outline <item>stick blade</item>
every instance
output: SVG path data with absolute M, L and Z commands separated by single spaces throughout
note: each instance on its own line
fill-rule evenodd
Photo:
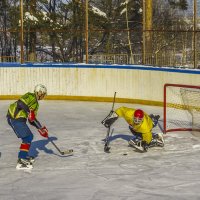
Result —
M 74 152 L 73 149 L 69 149 L 67 150 L 62 152 L 62 155 L 72 154 Z
M 104 152 L 109 153 L 110 153 L 110 147 L 106 145 L 104 147 Z

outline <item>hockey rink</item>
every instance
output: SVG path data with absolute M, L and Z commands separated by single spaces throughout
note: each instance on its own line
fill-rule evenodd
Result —
M 17 160 L 18 150 L 21 142 L 15 135 L 7 123 L 6 119 L 6 115 L 9 104 L 14 101 L 0 101 L 0 150 L 1 154 L 0 161 L 0 200 L 91 200 L 190 200 L 200 200 L 200 139 L 187 132 L 171 133 L 165 135 L 165 148 L 152 148 L 146 153 L 139 153 L 134 151 L 134 149 L 128 146 L 128 142 L 131 137 L 128 126 L 123 119 L 118 119 L 113 127 L 114 129 L 110 144 L 111 148 L 111 153 L 104 153 L 103 149 L 104 145 L 103 139 L 105 138 L 107 129 L 100 123 L 111 111 L 112 103 L 100 102 L 56 101 L 41 101 L 37 119 L 48 128 L 50 137 L 62 151 L 72 147 L 75 153 L 71 156 L 61 156 L 50 142 L 46 139 L 41 137 L 34 127 L 30 128 L 34 131 L 34 139 L 30 151 L 32 156 L 37 156 L 34 167 L 31 171 L 19 171 L 15 169 Z M 116 103 L 115 108 L 122 106 L 141 108 L 147 113 L 160 114 L 162 119 L 162 108 L 149 106 L 129 104 Z M 158 128 L 154 131 L 161 131 Z

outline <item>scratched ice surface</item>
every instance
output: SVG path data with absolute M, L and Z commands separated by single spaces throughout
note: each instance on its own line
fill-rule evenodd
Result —
M 60 156 L 56 149 L 48 140 L 43 138 L 38 134 L 36 129 L 31 128 L 34 134 L 34 140 L 31 147 L 31 154 L 37 157 L 32 171 L 18 171 L 15 169 L 20 141 L 15 135 L 7 123 L 5 118 L 8 106 L 13 101 L 0 101 L 0 150 L 1 154 L 0 161 L 0 200 L 19 200 L 23 199 L 36 200 L 148 200 L 200 200 L 200 145 L 199 138 L 194 136 L 187 132 L 172 133 L 165 135 L 165 146 L 163 149 L 155 148 L 150 149 L 147 153 L 138 153 L 128 146 L 128 141 L 131 137 L 128 127 L 123 119 L 117 120 L 113 127 L 114 131 L 111 140 L 111 154 L 104 153 L 103 148 L 104 143 L 103 140 L 106 134 L 106 128 L 100 123 L 106 116 L 112 107 L 112 103 L 85 102 L 69 101 L 45 101 L 41 102 L 38 117 L 42 124 L 47 126 L 51 138 L 61 150 L 65 150 L 69 148 L 74 148 L 74 156 Z M 141 108 L 148 112 L 162 115 L 162 108 L 129 104 L 122 104 L 116 103 L 114 107 L 124 106 Z M 158 128 L 154 131 L 161 131 Z M 160 122 L 162 125 L 162 116 Z

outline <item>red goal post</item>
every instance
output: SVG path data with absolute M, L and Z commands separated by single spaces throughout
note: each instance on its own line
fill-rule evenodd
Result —
M 164 108 L 163 125 L 164 133 L 178 131 L 191 131 L 200 132 L 200 86 L 189 85 L 175 84 L 165 84 L 164 87 Z

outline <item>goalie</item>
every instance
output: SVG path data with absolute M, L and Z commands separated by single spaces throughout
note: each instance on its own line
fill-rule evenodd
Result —
M 129 141 L 129 145 L 134 147 L 139 150 L 143 152 L 147 152 L 149 147 L 158 146 L 164 147 L 164 140 L 162 134 L 163 133 L 152 133 L 152 129 L 156 126 L 160 117 L 159 115 L 152 115 L 154 114 L 149 115 L 142 110 L 140 109 L 136 109 L 124 107 L 121 107 L 112 112 L 102 121 L 102 124 L 107 128 L 109 128 L 118 118 L 119 117 L 123 117 L 128 124 L 129 124 L 129 128 L 132 134 L 133 134 L 133 138 Z

